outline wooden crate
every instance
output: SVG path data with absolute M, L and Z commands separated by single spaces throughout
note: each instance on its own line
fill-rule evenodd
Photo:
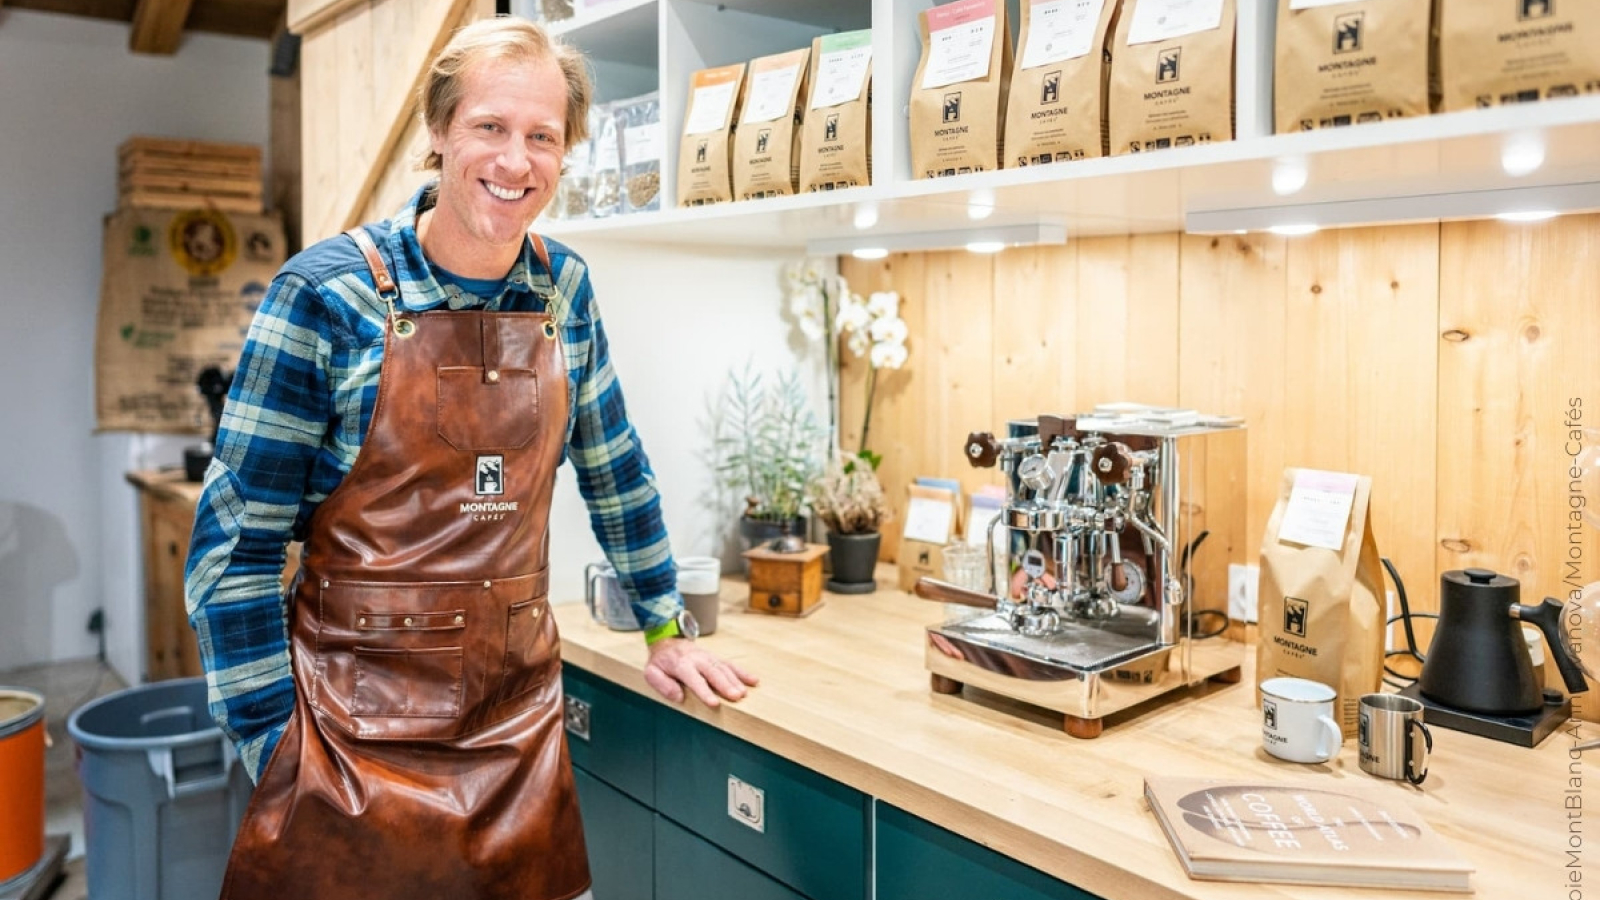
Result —
M 222 210 L 255 213 L 262 210 L 262 154 L 260 146 L 134 136 L 125 141 L 118 149 L 119 205 L 173 209 L 209 206 Z

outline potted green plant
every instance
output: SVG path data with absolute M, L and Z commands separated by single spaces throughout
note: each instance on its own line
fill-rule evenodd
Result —
M 809 491 L 811 508 L 826 527 L 832 562 L 832 576 L 827 585 L 829 590 L 838 593 L 868 593 L 876 589 L 874 574 L 881 538 L 881 526 L 892 516 L 892 510 L 872 466 L 864 458 L 841 455 L 830 463 L 824 473 L 811 483 Z
M 742 371 L 731 372 L 722 394 L 713 433 L 716 468 L 722 484 L 744 500 L 739 532 L 750 547 L 782 534 L 803 535 L 807 486 L 821 469 L 825 431 L 817 421 L 795 371 L 782 372 L 771 382 L 747 365 Z

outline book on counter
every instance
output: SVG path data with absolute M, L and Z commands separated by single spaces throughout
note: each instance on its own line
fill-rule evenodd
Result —
M 1318 785 L 1150 776 L 1144 784 L 1147 800 L 1190 877 L 1202 880 L 1391 888 L 1469 892 L 1472 868 L 1410 808 L 1376 791 Z

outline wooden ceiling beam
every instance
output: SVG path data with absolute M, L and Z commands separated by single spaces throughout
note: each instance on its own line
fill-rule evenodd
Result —
M 136 53 L 171 55 L 175 53 L 181 41 L 184 26 L 194 0 L 138 0 L 133 15 L 129 49 Z

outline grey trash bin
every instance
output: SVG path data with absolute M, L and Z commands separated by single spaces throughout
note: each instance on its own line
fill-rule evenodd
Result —
M 106 696 L 80 708 L 68 718 L 68 732 L 79 748 L 78 772 L 84 788 L 85 848 L 89 895 L 97 900 L 215 900 L 219 895 L 228 856 L 252 786 L 231 744 L 209 716 L 204 678 L 190 678 L 135 687 Z

